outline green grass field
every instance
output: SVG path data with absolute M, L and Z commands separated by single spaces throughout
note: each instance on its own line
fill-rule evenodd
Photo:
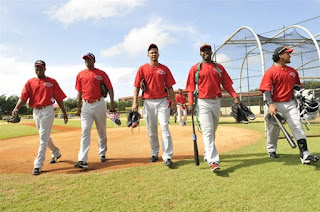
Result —
M 200 167 L 195 166 L 193 160 L 174 160 L 174 166 L 170 169 L 161 163 L 150 166 L 100 172 L 85 172 L 77 174 L 54 174 L 46 173 L 39 176 L 34 176 L 27 174 L 0 174 L 0 211 L 7 211 L 300 211 L 320 211 L 320 196 L 319 192 L 320 182 L 319 178 L 320 162 L 313 165 L 301 165 L 298 155 L 298 149 L 290 149 L 286 140 L 279 140 L 278 159 L 270 159 L 266 153 L 265 140 L 263 136 L 259 141 L 252 145 L 228 152 L 220 155 L 222 170 L 217 174 L 210 172 L 207 164 L 201 161 Z M 309 148 L 312 152 L 320 154 L 320 138 L 309 138 L 308 142 Z M 263 123 L 252 123 L 248 125 L 231 124 L 234 126 L 252 129 L 263 133 Z

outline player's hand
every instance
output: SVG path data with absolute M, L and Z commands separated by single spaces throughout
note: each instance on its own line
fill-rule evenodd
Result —
M 176 103 L 172 103 L 173 108 L 172 109 L 173 113 L 176 113 L 177 109 L 177 104 Z
M 234 99 L 234 103 L 239 104 L 241 104 L 241 102 L 239 98 L 237 97 L 235 98 Z
M 132 111 L 134 112 L 138 111 L 138 106 L 136 102 L 133 102 L 132 107 Z
M 188 109 L 191 113 L 194 109 L 194 108 L 193 104 L 189 105 L 188 104 Z
M 77 115 L 80 116 L 81 116 L 81 108 L 77 108 Z
M 276 110 L 277 112 L 278 110 L 274 104 L 270 104 L 269 107 L 269 114 L 271 115 L 275 115 L 276 114 Z
M 110 110 L 112 111 L 116 110 L 115 109 L 114 101 L 111 101 L 110 104 Z
M 67 124 L 68 120 L 68 118 L 67 114 L 64 114 L 64 124 Z
M 15 112 L 19 112 L 19 109 L 15 108 L 12 110 L 12 116 L 14 116 Z

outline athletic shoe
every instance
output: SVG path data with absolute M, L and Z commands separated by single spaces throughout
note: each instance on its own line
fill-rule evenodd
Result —
M 279 156 L 275 153 L 277 152 L 269 152 L 269 156 L 272 158 L 278 158 Z
M 63 155 L 60 154 L 59 156 L 51 158 L 50 162 L 48 163 L 52 164 L 57 162 L 57 160 Z
M 101 162 L 106 162 L 107 160 L 105 156 L 101 156 L 100 159 Z
M 32 172 L 33 175 L 39 175 L 41 172 L 40 168 L 34 168 Z
M 212 172 L 216 172 L 220 170 L 220 166 L 219 163 L 215 162 L 214 162 L 210 164 L 210 167 Z
M 204 162 L 207 162 L 207 158 L 205 156 L 204 158 Z
M 78 161 L 74 166 L 76 168 L 87 169 L 88 168 L 88 164 L 87 163 L 82 161 Z
M 300 157 L 301 163 L 304 164 L 308 164 L 312 162 L 317 162 L 319 159 L 319 157 L 315 155 L 316 156 L 312 155 L 311 154 L 308 150 L 306 151 L 304 151 L 303 154 L 303 158 Z
M 185 121 L 183 125 L 186 126 L 186 125 Z
M 158 156 L 152 156 L 149 160 L 151 161 L 149 162 L 154 162 L 158 161 Z
M 168 166 L 172 165 L 173 163 L 171 159 L 166 159 L 164 162 L 165 165 Z

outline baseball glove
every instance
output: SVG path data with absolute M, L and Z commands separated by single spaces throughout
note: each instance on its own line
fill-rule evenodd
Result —
M 145 81 L 143 78 L 140 82 L 140 89 L 144 92 L 146 90 L 146 86 Z
M 139 124 L 139 123 L 141 116 L 137 111 L 131 111 L 128 115 L 127 123 L 127 127 L 131 127 L 134 128 L 138 126 Z
M 251 120 L 254 120 L 256 117 L 249 108 L 245 105 L 241 103 L 241 109 L 244 113 L 247 118 Z
M 110 119 L 110 120 L 119 126 L 121 125 L 120 115 L 119 112 L 118 112 L 115 110 L 109 110 L 111 111 L 107 111 L 106 114 Z
M 231 109 L 232 109 L 231 115 L 235 118 L 238 123 L 241 123 L 239 122 L 246 124 L 248 124 L 248 120 L 245 113 L 242 109 L 240 105 L 235 103 L 234 102 Z
M 20 121 L 20 119 L 19 114 L 16 110 L 13 115 L 14 116 L 8 117 L 10 118 L 4 119 L 9 123 L 19 123 Z
M 100 84 L 101 93 L 103 97 L 107 97 L 108 90 L 104 82 L 102 81 Z

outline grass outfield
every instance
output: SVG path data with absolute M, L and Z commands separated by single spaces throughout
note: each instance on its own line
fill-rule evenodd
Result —
M 278 154 L 280 154 L 280 158 L 276 159 L 269 158 L 266 153 L 265 140 L 263 136 L 259 141 L 252 145 L 228 152 L 220 155 L 222 170 L 217 174 L 210 172 L 208 165 L 201 161 L 200 166 L 196 167 L 193 160 L 174 161 L 174 167 L 171 169 L 160 163 L 155 165 L 144 167 L 137 167 L 121 170 L 110 170 L 102 173 L 96 172 L 85 172 L 77 174 L 54 174 L 46 173 L 39 176 L 34 176 L 27 174 L 0 174 L 0 211 L 7 211 L 49 211 L 152 211 L 285 211 L 320 211 L 319 176 L 320 162 L 313 165 L 301 165 L 298 155 L 298 149 L 290 149 L 286 140 L 279 140 Z M 310 138 L 308 144 L 311 151 L 320 155 L 320 138 Z M 240 127 L 257 130 L 263 134 L 263 123 L 252 123 L 248 125 L 233 125 Z

